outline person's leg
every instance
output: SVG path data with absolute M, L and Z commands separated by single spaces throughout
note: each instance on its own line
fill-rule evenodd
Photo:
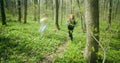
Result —
M 72 41 L 73 39 L 72 30 L 69 30 L 69 36 Z

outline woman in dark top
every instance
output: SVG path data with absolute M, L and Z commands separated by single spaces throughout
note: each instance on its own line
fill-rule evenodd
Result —
M 75 26 L 76 24 L 75 18 L 74 14 L 70 14 L 68 19 L 67 22 L 67 26 L 70 39 L 73 40 L 73 34 L 72 34 Z

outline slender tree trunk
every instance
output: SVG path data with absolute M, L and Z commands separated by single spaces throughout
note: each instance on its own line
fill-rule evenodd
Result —
M 12 9 L 12 13 L 13 17 L 17 15 L 16 12 L 17 9 L 18 11 L 17 6 L 16 2 L 18 2 L 16 0 L 12 0 L 12 7 L 11 5 Z
M 80 4 L 79 0 L 76 1 L 77 3 L 80 10 Z
M 98 42 L 96 41 L 97 40 L 99 41 L 99 10 L 98 1 L 100 0 L 85 0 L 85 3 L 86 7 L 85 5 L 86 11 L 85 15 L 86 23 L 86 27 L 87 35 L 86 33 L 87 37 L 86 42 L 86 46 L 83 56 L 84 54 L 84 56 L 88 63 L 97 63 L 97 58 L 98 60 L 97 56 L 98 48 Z M 97 38 L 96 39 L 95 41 L 95 39 L 93 37 Z
M 54 8 L 53 9 L 54 5 L 53 0 L 51 2 L 52 6 L 51 7 L 52 11 Z
M 73 12 L 73 3 L 72 2 L 74 1 L 71 0 L 71 15 Z
M 81 17 L 80 15 L 81 21 L 81 27 L 83 32 L 86 32 L 86 26 L 84 18 L 84 16 L 81 12 Z
M 48 4 L 47 0 L 45 1 L 46 5 L 46 12 L 47 10 L 47 2 Z
M 68 0 L 66 0 L 66 17 L 68 13 Z
M 4 0 L 0 0 L 1 7 L 1 11 L 2 21 L 2 25 L 6 25 L 7 23 L 6 22 L 6 18 L 4 6 Z
M 37 13 L 35 12 L 37 12 L 36 8 L 38 8 L 34 6 L 34 21 L 37 21 Z
M 110 27 L 111 23 L 111 18 L 112 14 L 111 16 L 112 12 L 112 0 L 109 0 L 109 11 L 108 20 L 108 24 L 106 29 L 107 31 Z
M 107 8 L 108 4 L 107 1 L 109 0 L 104 0 L 104 9 L 103 14 L 104 12 L 103 17 L 103 19 L 106 21 L 107 16 L 106 18 L 107 14 L 106 16 L 107 12 L 106 14 L 108 7 Z
M 38 6 L 37 8 L 38 2 L 38 0 L 34 0 L 34 21 L 37 21 L 37 13 L 38 9 L 37 11 Z
M 55 4 L 54 11 L 54 17 L 55 25 L 58 30 L 60 30 L 58 21 L 59 13 L 59 7 L 58 0 L 53 0 L 55 1 L 54 4 Z
M 24 23 L 27 23 L 27 0 L 24 0 Z
M 61 25 L 62 25 L 63 17 L 63 0 L 60 0 L 60 9 L 61 13 L 60 11 L 61 15 L 60 17 L 61 21 Z
M 18 0 L 18 21 L 21 22 L 21 0 Z
M 120 2 L 119 0 L 118 0 L 116 5 L 115 14 L 115 19 L 116 19 L 120 16 L 116 16 L 120 13 L 118 13 L 118 9 Z
M 82 31 L 85 32 L 86 31 L 86 27 L 84 17 L 83 12 L 78 13 L 80 14 L 81 26 Z M 80 1 L 79 0 L 75 1 L 77 2 L 79 9 L 80 10 L 81 10 L 80 7 Z
M 38 22 L 40 22 L 40 1 L 42 0 L 39 0 L 38 8 L 39 6 L 38 11 Z

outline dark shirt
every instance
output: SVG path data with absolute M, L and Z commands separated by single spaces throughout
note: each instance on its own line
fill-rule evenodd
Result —
M 76 21 L 74 20 L 70 20 L 72 21 L 67 20 L 67 26 L 69 30 L 73 30 L 75 25 L 76 25 Z

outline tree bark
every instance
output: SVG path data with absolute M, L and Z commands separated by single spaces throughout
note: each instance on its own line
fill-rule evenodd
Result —
M 47 4 L 48 4 L 47 0 L 45 1 L 46 5 L 46 12 L 47 10 Z
M 72 2 L 74 1 L 71 0 L 71 11 L 70 11 L 72 15 L 73 11 L 73 3 Z
M 38 4 L 38 0 L 34 0 L 34 21 L 37 21 L 37 13 L 38 9 L 37 11 L 38 6 L 37 8 Z
M 40 1 L 42 0 L 39 0 L 38 8 L 39 6 L 38 11 L 38 22 L 40 22 Z
M 79 13 L 80 15 L 81 27 L 82 31 L 85 32 L 86 32 L 86 26 L 85 22 L 84 18 L 85 20 L 84 16 L 84 12 L 81 12 Z M 80 6 L 81 2 L 78 0 L 76 0 L 77 4 L 78 4 L 79 10 L 81 10 Z
M 61 15 L 60 16 L 61 24 L 62 26 L 63 16 L 63 0 L 60 0 L 60 11 Z
M 111 18 L 112 14 L 111 16 L 112 12 L 112 0 L 109 0 L 109 11 L 108 20 L 108 24 L 106 29 L 107 31 L 110 27 L 111 23 Z
M 82 12 L 80 16 L 81 24 L 81 28 L 84 33 L 86 32 L 86 26 L 83 13 Z
M 58 30 L 60 30 L 58 20 L 59 14 L 58 10 L 59 12 L 59 7 L 58 0 L 53 0 L 55 1 L 54 4 L 55 4 L 54 11 L 54 17 L 55 25 Z
M 117 15 L 120 14 L 118 12 L 120 1 L 118 0 L 116 6 L 114 19 L 116 20 L 118 17 Z
M 27 0 L 24 0 L 24 23 L 27 23 Z
M 68 13 L 68 0 L 66 0 L 66 17 Z
M 18 21 L 21 22 L 21 0 L 18 0 Z
M 6 22 L 6 18 L 4 6 L 4 0 L 0 0 L 1 7 L 1 11 L 2 21 L 2 25 L 6 25 L 7 23 Z
M 86 36 L 87 34 L 86 42 L 86 46 L 83 56 L 84 54 L 84 56 L 88 63 L 97 63 L 97 58 L 98 60 L 97 55 L 98 49 L 98 45 L 97 41 L 92 37 L 94 36 L 99 42 L 99 8 L 98 3 L 99 5 L 98 1 L 100 0 L 85 0 L 85 3 L 86 7 L 85 5 L 86 10 L 85 14 L 86 24 L 86 29 L 87 33 Z

